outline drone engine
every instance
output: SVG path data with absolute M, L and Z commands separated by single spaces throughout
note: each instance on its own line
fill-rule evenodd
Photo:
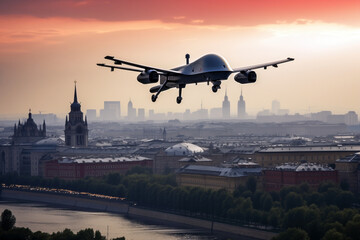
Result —
M 255 72 L 250 70 L 248 71 L 243 71 L 235 75 L 234 79 L 239 83 L 243 84 L 252 83 L 256 82 L 257 76 Z
M 142 83 L 143 84 L 147 84 L 154 83 L 158 82 L 159 78 L 159 74 L 154 70 L 147 70 L 140 73 L 137 78 L 138 82 Z

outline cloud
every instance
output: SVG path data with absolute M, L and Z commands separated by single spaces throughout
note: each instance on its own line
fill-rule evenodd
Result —
M 53 18 L 94 19 L 101 21 L 149 21 L 156 20 L 164 22 L 176 22 L 188 19 L 201 19 L 203 22 L 186 21 L 187 24 L 222 25 L 235 26 L 250 26 L 275 23 L 278 21 L 283 21 L 292 22 L 297 19 L 309 19 L 326 22 L 332 22 L 351 25 L 360 25 L 360 19 L 359 13 L 360 9 L 360 1 L 356 0 L 338 1 L 340 0 L 309 0 L 299 1 L 277 0 L 270 1 L 266 0 L 249 1 L 243 0 L 208 0 L 205 5 L 203 1 L 184 0 L 180 1 L 156 0 L 110 0 L 104 1 L 88 0 L 84 1 L 74 0 L 34 0 L 30 1 L 26 0 L 14 0 L 10 1 L 0 1 L 0 15 L 24 15 L 42 18 Z

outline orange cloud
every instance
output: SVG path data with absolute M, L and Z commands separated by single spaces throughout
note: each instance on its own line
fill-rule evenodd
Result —
M 158 20 L 164 22 L 176 22 L 181 20 L 188 24 L 199 24 L 198 22 L 193 23 L 192 19 L 200 19 L 205 20 L 200 24 L 218 25 L 237 25 L 246 26 L 275 23 L 279 21 L 293 22 L 297 19 L 307 19 L 353 25 L 359 25 L 360 21 L 360 1 L 356 0 L 349 0 L 345 1 L 335 0 L 307 0 L 299 1 L 277 0 L 259 0 L 255 1 L 239 0 L 217 0 L 199 1 L 187 0 L 179 1 L 157 0 L 110 0 L 104 1 L 88 0 L 84 1 L 72 0 L 35 0 L 31 1 L 23 0 L 15 0 L 11 1 L 0 1 L 0 15 L 25 15 L 43 18 L 53 18 L 51 17 L 82 19 L 96 19 L 102 21 L 139 21 Z

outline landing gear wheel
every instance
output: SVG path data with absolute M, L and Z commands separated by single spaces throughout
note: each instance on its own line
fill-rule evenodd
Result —
M 157 98 L 156 95 L 152 95 L 151 100 L 153 101 L 151 102 L 155 102 Z
M 180 104 L 182 100 L 182 96 L 181 98 L 180 96 L 176 98 L 176 102 L 179 104 Z
M 212 86 L 212 90 L 215 94 L 217 92 L 218 88 L 217 86 Z

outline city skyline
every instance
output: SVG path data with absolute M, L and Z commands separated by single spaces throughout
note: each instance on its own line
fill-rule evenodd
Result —
M 0 117 L 23 116 L 30 107 L 35 112 L 51 112 L 61 116 L 68 113 L 68 104 L 72 99 L 73 80 L 77 80 L 83 109 L 101 109 L 104 101 L 125 101 L 131 98 L 136 106 L 160 113 L 193 111 L 199 109 L 201 104 L 208 109 L 221 107 L 226 88 L 231 104 L 231 114 L 235 114 L 240 93 L 243 88 L 247 111 L 251 116 L 264 109 L 268 109 L 272 100 L 277 99 L 287 109 L 301 114 L 326 110 L 341 114 L 351 111 L 360 112 L 357 90 L 360 86 L 360 69 L 356 66 L 359 61 L 360 19 L 358 1 L 304 1 L 300 2 L 276 1 L 259 1 L 255 3 L 239 1 L 209 1 L 207 5 L 195 3 L 185 1 L 181 4 L 158 0 L 150 4 L 146 1 L 136 1 L 129 5 L 122 1 L 100 3 L 96 1 L 45 1 L 39 0 L 31 2 L 20 1 L 0 2 L 0 22 L 2 26 L 0 38 Z M 184 101 L 178 106 L 175 101 L 177 91 L 165 92 L 155 104 L 151 102 L 148 87 L 137 82 L 135 73 L 105 71 L 96 66 L 106 54 L 120 56 L 124 59 L 163 68 L 170 68 L 185 63 L 185 53 L 190 53 L 192 61 L 208 53 L 216 53 L 226 58 L 232 67 L 245 66 L 290 57 L 297 59 L 293 63 L 265 70 L 257 70 L 258 80 L 255 84 L 243 85 L 236 83 L 232 75 L 215 95 L 206 84 L 188 85 L 184 92 Z M 250 11 L 237 12 L 242 8 Z

